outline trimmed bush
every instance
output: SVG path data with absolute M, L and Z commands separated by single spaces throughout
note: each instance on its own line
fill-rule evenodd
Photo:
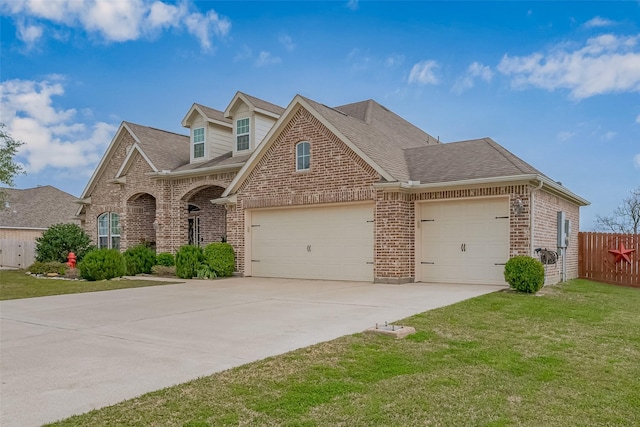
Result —
M 78 265 L 81 277 L 89 281 L 106 280 L 125 275 L 127 270 L 124 258 L 118 250 L 114 249 L 98 249 L 88 253 Z
M 152 268 L 156 263 L 156 256 L 154 250 L 143 244 L 139 244 L 126 250 L 123 254 L 127 267 L 127 274 L 131 276 L 142 273 L 150 274 Z
M 78 262 L 93 248 L 89 235 L 77 224 L 64 224 L 62 223 L 53 225 L 43 232 L 42 236 L 36 239 L 36 261 L 45 262 L 55 261 L 64 263 L 68 261 L 67 256 L 70 252 L 74 252 Z
M 175 259 L 173 254 L 166 252 L 162 253 L 161 253 L 156 256 L 156 265 L 163 266 L 174 266 L 175 264 Z
M 176 254 L 175 260 L 176 266 L 176 275 L 181 278 L 190 279 L 197 276 L 197 271 L 203 261 L 203 252 L 201 248 L 193 245 L 187 245 L 180 247 Z
M 233 248 L 230 244 L 222 242 L 215 242 L 217 243 L 212 243 L 206 246 L 204 250 L 204 256 L 205 262 L 213 273 L 214 272 L 217 277 L 227 277 L 232 276 L 235 268 L 235 254 Z
M 56 273 L 60 275 L 64 275 L 69 268 L 67 264 L 55 261 L 51 262 L 41 262 L 37 261 L 30 265 L 27 270 L 32 274 L 42 275 L 50 273 Z
M 509 283 L 510 287 L 520 292 L 531 293 L 536 293 L 541 289 L 544 283 L 545 270 L 543 265 L 540 261 L 528 256 L 517 256 L 510 259 L 506 264 L 504 270 L 505 281 Z

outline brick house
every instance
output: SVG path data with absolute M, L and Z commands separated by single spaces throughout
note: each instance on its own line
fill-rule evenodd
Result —
M 558 211 L 573 223 L 568 237 L 569 245 L 558 264 L 547 266 L 547 283 L 559 282 L 564 264 L 567 278 L 577 277 L 577 238 L 580 207 L 589 203 L 488 138 L 443 144 L 371 99 L 332 108 L 298 95 L 284 108 L 238 92 L 223 112 L 194 103 L 181 122 L 191 133 L 186 136 L 123 122 L 82 195 L 78 215 L 99 246 L 125 248 L 141 242 L 153 243 L 158 251 L 174 252 L 184 243 L 203 245 L 226 238 L 236 251 L 237 271 L 248 276 L 374 281 L 384 283 L 428 282 L 503 283 L 503 265 L 512 255 L 535 255 L 535 248 L 557 249 Z

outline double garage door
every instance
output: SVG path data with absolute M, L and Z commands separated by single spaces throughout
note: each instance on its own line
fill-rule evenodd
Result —
M 250 255 L 251 275 L 258 277 L 272 277 L 339 280 L 373 281 L 374 243 L 374 204 L 356 204 L 306 208 L 252 210 L 250 214 L 251 251 Z M 416 210 L 416 282 L 504 284 L 503 269 L 509 255 L 509 207 L 508 198 L 420 203 Z
M 505 284 L 503 273 L 505 264 L 509 257 L 509 206 L 508 197 L 491 199 L 438 202 L 427 202 L 420 205 L 419 210 L 418 240 L 419 254 L 417 254 L 417 279 L 424 282 L 501 284 Z
M 251 211 L 251 275 L 259 277 L 277 277 L 337 280 L 373 281 L 373 245 L 374 229 L 372 204 L 358 204 L 356 205 L 337 205 L 325 207 L 279 209 Z

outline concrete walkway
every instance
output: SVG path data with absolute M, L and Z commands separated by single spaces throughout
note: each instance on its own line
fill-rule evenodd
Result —
M 6 301 L 0 302 L 0 373 L 1 425 L 5 427 L 38 425 L 105 406 L 155 390 L 274 355 L 361 331 L 378 323 L 395 321 L 411 315 L 501 289 L 497 286 L 420 284 L 384 285 L 366 283 L 247 278 L 234 278 L 214 281 L 189 280 L 182 284 Z

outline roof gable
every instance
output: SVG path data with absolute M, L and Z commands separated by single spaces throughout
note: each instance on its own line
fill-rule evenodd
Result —
M 244 104 L 248 106 L 250 111 L 257 112 L 277 119 L 284 113 L 285 109 L 279 106 L 260 99 L 246 94 L 242 92 L 238 91 L 233 98 L 227 107 L 224 112 L 224 117 L 229 118 L 233 116 L 233 112 L 237 109 L 239 105 Z
M 225 117 L 223 112 L 200 104 L 194 103 L 181 122 L 182 127 L 190 127 L 196 115 L 203 117 L 207 122 L 230 128 L 232 127 L 231 120 Z
M 331 121 L 326 119 L 324 115 L 318 113 L 317 108 L 322 105 L 298 95 L 296 95 L 280 118 L 274 125 L 261 143 L 253 153 L 224 192 L 222 197 L 225 197 L 236 192 L 276 139 L 280 132 L 285 129 L 288 123 L 295 114 L 300 108 L 304 108 L 317 119 L 352 150 L 366 162 L 387 181 L 394 181 L 393 177 L 372 159 L 337 128 Z M 336 114 L 345 115 L 343 113 L 336 111 Z M 329 109 L 329 107 L 323 106 L 321 107 Z

